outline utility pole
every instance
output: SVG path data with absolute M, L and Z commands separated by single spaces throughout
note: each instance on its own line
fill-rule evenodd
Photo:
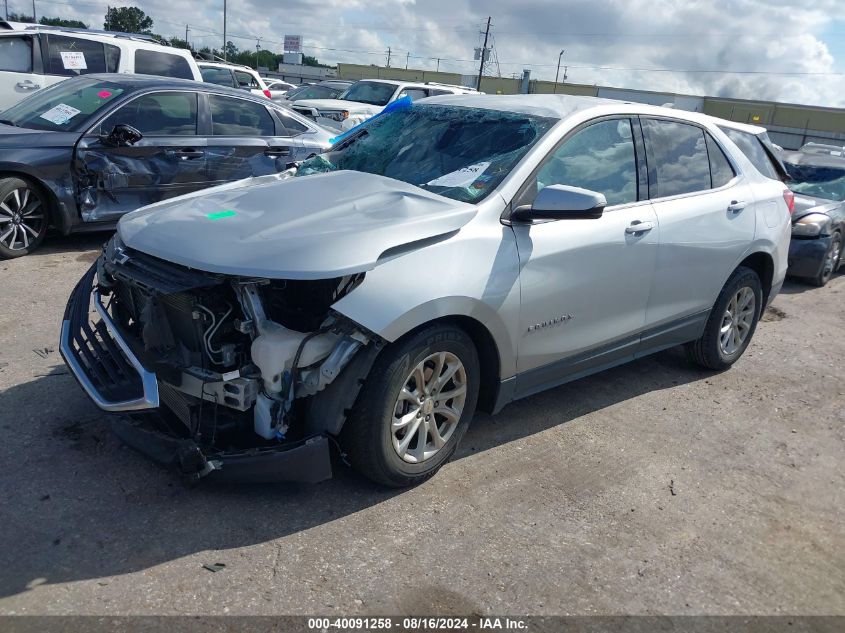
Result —
M 8 0 L 5 0 L 5 18 L 8 22 Z
M 437 58 L 437 72 L 439 72 L 440 58 Z
M 227 57 L 227 40 L 226 36 L 227 26 L 227 0 L 223 0 L 223 60 L 226 61 Z
M 481 90 L 481 83 L 484 67 L 486 53 L 489 34 L 491 23 L 491 17 L 488 17 L 484 41 L 481 52 L 481 59 L 478 77 L 477 86 L 477 90 Z
M 407 70 L 409 65 L 410 52 L 407 52 L 406 57 L 406 65 L 405 69 Z
M 33 22 L 36 23 L 37 23 L 37 18 L 36 11 L 35 0 L 32 0 L 33 14 Z
M 191 48 L 189 42 L 189 25 L 186 24 L 185 35 L 185 42 L 189 49 Z
M 562 57 L 565 52 L 565 50 L 561 50 L 559 56 L 556 73 L 555 80 L 554 92 L 556 95 L 558 84 L 558 79 L 561 62 Z
M 105 28 L 108 32 L 110 29 L 110 5 L 107 5 L 107 12 L 106 17 Z
M 260 38 L 257 39 L 256 48 L 256 71 L 258 71 L 259 67 L 259 62 L 260 42 Z
M 391 53 L 391 49 L 392 48 L 388 47 L 387 54 L 387 68 L 390 68 Z

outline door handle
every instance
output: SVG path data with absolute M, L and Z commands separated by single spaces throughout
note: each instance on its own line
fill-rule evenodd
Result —
M 196 150 L 189 148 L 178 150 L 173 151 L 171 155 L 176 156 L 183 160 L 187 160 L 200 158 L 204 156 L 204 152 L 200 150 Z
M 630 226 L 626 227 L 625 232 L 628 234 L 635 234 L 647 232 L 653 229 L 655 225 L 650 221 L 641 221 L 637 220 L 632 222 Z
M 728 211 L 732 213 L 736 214 L 742 211 L 746 207 L 747 203 L 744 201 L 739 201 L 733 200 L 728 207 Z
M 291 151 L 289 147 L 280 147 L 276 148 L 269 148 L 264 152 L 266 156 L 271 157 L 278 157 L 289 156 L 291 155 Z
M 40 85 L 36 84 L 30 80 L 23 80 L 25 81 L 18 82 L 15 86 L 23 90 L 30 90 L 39 89 Z

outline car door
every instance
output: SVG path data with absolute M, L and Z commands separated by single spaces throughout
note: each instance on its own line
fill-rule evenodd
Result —
M 113 220 L 120 215 L 144 205 L 207 187 L 206 138 L 198 134 L 198 93 L 183 91 L 162 91 L 141 95 L 120 106 L 86 133 L 77 145 L 75 167 L 79 188 L 79 200 L 85 221 Z M 143 137 L 133 145 L 115 146 L 104 138 L 116 125 L 128 125 L 140 131 Z
M 652 202 L 660 224 L 660 241 L 655 278 L 647 311 L 647 323 L 650 328 L 665 329 L 671 324 L 691 328 L 687 336 L 680 330 L 676 339 L 692 337 L 704 324 L 707 314 L 723 285 L 753 240 L 755 232 L 755 200 L 749 185 L 711 134 L 703 128 L 691 123 L 667 119 L 643 117 L 642 122 L 649 168 Z
M 521 305 L 517 387 L 518 396 L 527 395 L 594 368 L 632 358 L 642 327 L 656 262 L 659 229 L 653 209 L 647 199 L 643 148 L 638 129 L 628 117 L 590 121 L 566 136 L 560 145 L 546 158 L 513 202 L 519 206 L 530 204 L 540 189 L 551 184 L 569 185 L 604 193 L 609 205 L 597 219 L 571 219 L 523 224 L 513 223 L 520 257 Z
M 44 86 L 44 80 L 42 74 L 41 53 L 37 36 L 20 34 L 3 34 L 0 38 L 0 113 Z
M 277 122 L 266 106 L 250 99 L 218 94 L 207 94 L 211 118 L 211 134 L 208 140 L 208 176 L 211 182 L 218 184 L 249 177 L 277 173 L 283 170 L 290 160 L 291 152 L 290 142 L 282 128 L 277 136 Z

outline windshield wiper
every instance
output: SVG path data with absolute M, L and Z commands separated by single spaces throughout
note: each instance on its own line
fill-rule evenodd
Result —
M 12 126 L 16 127 L 20 127 L 19 125 L 10 120 L 6 119 L 0 119 L 0 124 L 3 124 Z

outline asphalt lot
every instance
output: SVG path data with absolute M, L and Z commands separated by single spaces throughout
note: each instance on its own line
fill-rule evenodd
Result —
M 52 240 L 33 256 L 0 263 L 0 608 L 2 614 L 587 614 L 845 614 L 845 275 L 841 274 L 822 290 L 789 282 L 759 327 L 751 348 L 731 371 L 714 375 L 688 367 L 680 350 L 672 350 L 513 404 L 496 416 L 477 416 L 455 459 L 432 480 L 413 490 L 387 492 L 342 469 L 333 480 L 316 486 L 183 487 L 178 480 L 121 445 L 109 432 L 106 420 L 67 373 L 57 351 L 58 329 L 67 295 L 105 239 L 104 235 Z M 202 566 L 225 563 L 215 574 Z

